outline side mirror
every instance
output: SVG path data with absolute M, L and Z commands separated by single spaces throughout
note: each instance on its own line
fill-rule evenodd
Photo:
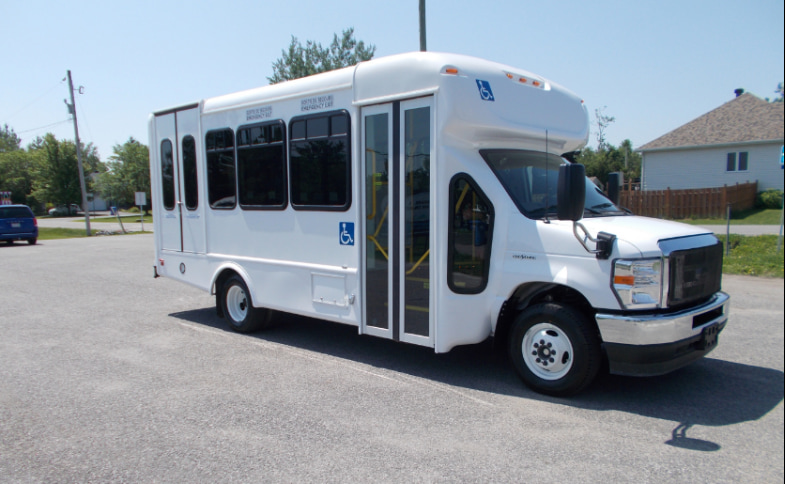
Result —
M 557 215 L 560 220 L 566 220 L 577 221 L 582 219 L 584 210 L 585 200 L 586 181 L 585 176 L 585 167 L 580 164 L 574 164 L 570 163 L 559 167 L 559 174 L 557 192 Z
M 619 172 L 608 173 L 607 188 L 607 194 L 612 203 L 618 206 L 620 198 L 620 191 L 623 184 L 623 174 Z

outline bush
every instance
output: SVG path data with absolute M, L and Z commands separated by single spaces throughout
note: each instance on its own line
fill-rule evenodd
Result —
M 763 192 L 759 192 L 756 200 L 756 206 L 760 208 L 771 209 L 778 209 L 782 208 L 783 191 L 775 189 L 769 189 Z

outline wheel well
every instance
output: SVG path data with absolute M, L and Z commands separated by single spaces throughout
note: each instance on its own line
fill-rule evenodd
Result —
M 497 349 L 506 351 L 506 344 L 510 328 L 515 320 L 517 315 L 528 307 L 543 302 L 558 302 L 575 309 L 589 318 L 599 335 L 599 331 L 593 317 L 596 311 L 581 293 L 567 286 L 553 283 L 530 283 L 519 286 L 508 300 L 504 302 L 500 311 L 494 335 L 494 345 Z
M 213 285 L 213 292 L 215 296 L 216 310 L 217 315 L 222 318 L 224 317 L 223 308 L 221 301 L 222 286 L 227 279 L 235 275 L 242 277 L 234 270 L 230 268 L 225 268 L 217 276 Z

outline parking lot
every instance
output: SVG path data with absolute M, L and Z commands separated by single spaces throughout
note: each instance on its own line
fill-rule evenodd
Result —
M 0 247 L 0 482 L 596 482 L 783 482 L 783 281 L 725 275 L 722 288 L 731 294 L 731 319 L 717 349 L 705 359 L 667 376 L 643 379 L 603 375 L 587 391 L 570 399 L 546 398 L 527 389 L 489 343 L 459 348 L 440 356 L 425 348 L 357 335 L 356 328 L 279 314 L 276 328 L 249 336 L 232 333 L 215 312 L 212 296 L 166 278 L 153 279 L 153 237 L 149 234 L 49 241 Z

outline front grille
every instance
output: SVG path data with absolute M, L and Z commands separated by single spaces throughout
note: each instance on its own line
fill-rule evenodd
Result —
M 669 284 L 668 307 L 672 309 L 687 306 L 705 301 L 721 289 L 722 261 L 722 245 L 718 240 L 717 243 L 709 246 L 671 252 L 669 259 Z

